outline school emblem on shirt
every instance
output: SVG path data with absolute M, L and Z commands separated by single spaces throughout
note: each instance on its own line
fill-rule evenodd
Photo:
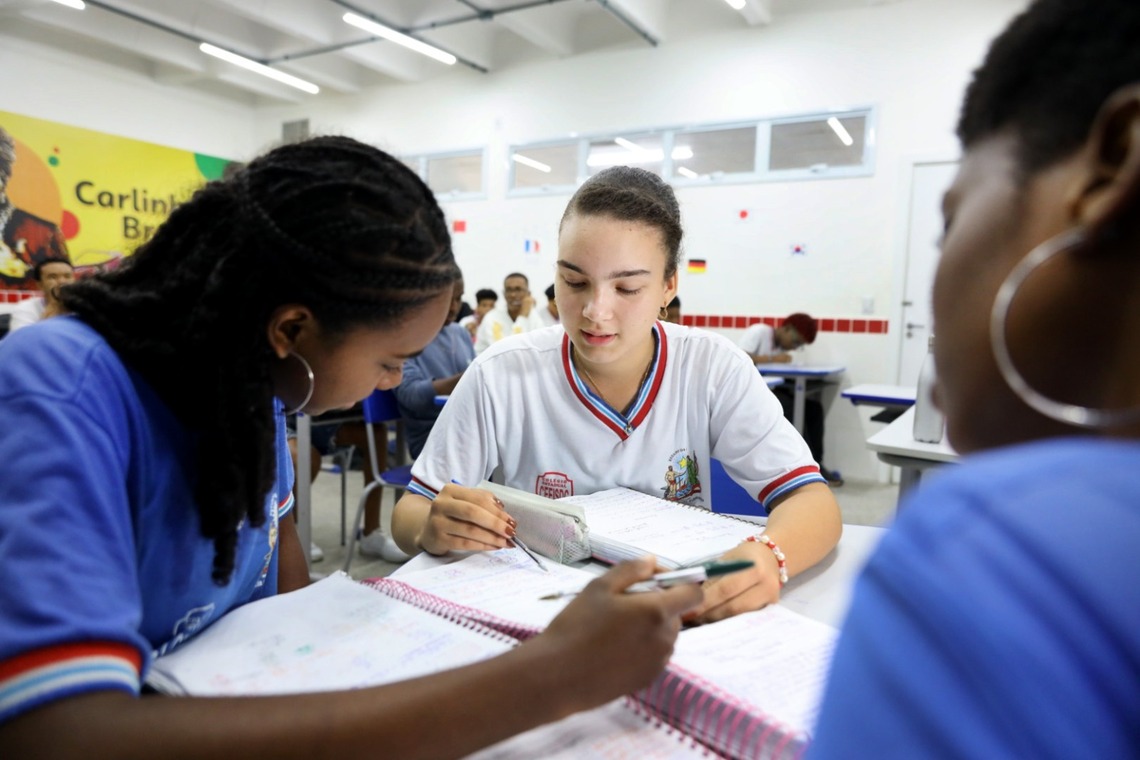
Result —
M 664 477 L 665 482 L 663 498 L 673 501 L 682 500 L 701 492 L 701 485 L 699 477 L 699 465 L 695 454 L 685 449 L 678 449 L 670 457 Z
M 558 472 L 544 472 L 536 478 L 535 493 L 548 498 L 557 499 L 574 495 L 574 483 L 566 474 Z

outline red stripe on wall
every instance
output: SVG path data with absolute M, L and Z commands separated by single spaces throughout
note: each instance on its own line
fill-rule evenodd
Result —
M 775 327 L 782 323 L 784 317 L 745 315 L 720 315 L 684 314 L 681 323 L 688 326 L 726 329 L 743 329 L 748 326 L 762 322 L 767 325 Z M 889 320 L 883 319 L 855 318 L 817 318 L 820 333 L 851 333 L 884 335 L 889 333 Z

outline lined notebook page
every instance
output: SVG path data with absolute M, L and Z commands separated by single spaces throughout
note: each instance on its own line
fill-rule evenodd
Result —
M 744 703 L 748 712 L 765 715 L 767 723 L 784 727 L 788 734 L 806 738 L 813 729 L 837 636 L 836 629 L 791 611 L 777 604 L 712 624 L 684 630 L 679 636 L 671 662 L 730 695 L 734 701 Z M 732 746 L 740 736 L 721 739 Z M 701 717 L 691 716 L 683 724 L 689 727 L 689 720 L 700 722 Z M 693 730 L 694 735 L 701 737 L 702 730 Z
M 763 531 L 761 526 L 715 513 L 696 507 L 690 507 L 624 488 L 615 488 L 588 495 L 567 497 L 560 500 L 581 506 L 585 511 L 593 554 L 611 563 L 653 553 L 663 567 L 674 568 L 696 564 L 717 558 L 748 537 Z
M 254 602 L 231 612 L 187 644 L 156 661 L 146 681 L 161 692 L 200 695 L 264 695 L 350 689 L 407 679 L 475 662 L 508 651 L 515 643 L 494 631 L 467 627 L 381 594 L 338 573 L 297 591 Z
M 599 708 L 576 714 L 555 723 L 536 728 L 469 756 L 470 760 L 532 760 L 537 757 L 546 760 L 579 760 L 583 758 L 604 758 L 608 760 L 686 760 L 692 758 L 706 758 L 714 756 L 690 738 L 635 711 L 624 704 L 624 700 L 616 700 Z
M 544 572 L 518 549 L 502 549 L 494 552 L 478 552 L 452 563 L 423 570 L 398 574 L 397 580 L 439 597 L 489 613 L 498 617 L 541 630 L 571 601 L 572 597 L 555 600 L 540 600 L 544 594 L 581 589 L 596 576 L 589 572 L 549 561 L 545 563 L 550 572 Z

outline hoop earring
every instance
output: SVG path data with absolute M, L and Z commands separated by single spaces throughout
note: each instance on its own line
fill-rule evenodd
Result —
M 666 320 L 668 317 L 668 313 L 667 306 L 663 305 L 659 310 L 659 315 L 658 320 Z
M 1057 401 L 1035 390 L 1014 365 L 1006 340 L 1006 324 L 1011 303 L 1018 290 L 1033 271 L 1057 255 L 1081 246 L 1088 239 L 1083 229 L 1078 227 L 1055 236 L 1041 243 L 1022 259 L 1007 276 L 996 294 L 990 317 L 990 341 L 998 369 L 1003 379 L 1020 400 L 1042 415 L 1059 422 L 1087 429 L 1102 429 L 1122 426 L 1140 420 L 1140 407 L 1117 410 L 1105 410 Z
M 290 348 L 288 355 L 297 359 L 301 364 L 306 374 L 308 383 L 308 389 L 301 403 L 291 410 L 287 410 L 283 413 L 287 416 L 293 415 L 301 411 L 310 401 L 314 391 L 315 385 L 315 376 L 309 363 L 298 353 Z

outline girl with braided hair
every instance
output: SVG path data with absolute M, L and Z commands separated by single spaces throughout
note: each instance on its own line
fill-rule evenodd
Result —
M 284 430 L 286 409 L 313 414 L 350 406 L 373 392 L 399 384 L 404 360 L 419 353 L 439 331 L 457 272 L 443 215 L 425 184 L 392 156 L 345 137 L 322 137 L 275 149 L 225 180 L 209 183 L 184 204 L 125 265 L 75 284 L 62 294 L 70 315 L 32 325 L 0 344 L 0 506 L 0 566 L 19 580 L 0 589 L 0 746 L 13 756 L 79 757 L 98 745 L 102 757 L 311 757 L 314 753 L 376 750 L 404 757 L 460 755 L 647 684 L 667 661 L 683 613 L 701 600 L 694 586 L 656 594 L 621 594 L 625 587 L 652 574 L 651 562 L 631 563 L 594 582 L 542 635 L 499 658 L 418 680 L 346 693 L 243 700 L 140 698 L 140 680 L 153 656 L 173 650 L 237 606 L 307 584 L 307 571 L 291 515 L 292 472 Z

